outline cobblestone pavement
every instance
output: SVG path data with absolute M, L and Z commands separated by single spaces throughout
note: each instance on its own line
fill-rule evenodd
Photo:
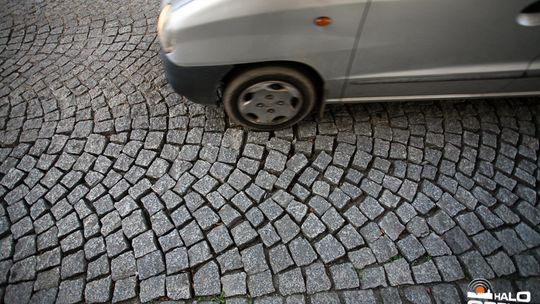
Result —
M 236 303 L 273 303 L 457 303 L 465 300 L 463 291 L 471 278 L 483 277 L 492 281 L 496 291 L 532 290 L 533 301 L 540 301 L 540 207 L 538 201 L 540 112 L 539 99 L 344 106 L 329 107 L 323 119 L 306 121 L 296 128 L 273 133 L 251 133 L 229 125 L 221 108 L 196 106 L 173 93 L 164 78 L 154 30 L 159 1 L 1 1 L 0 36 L 0 298 L 6 303 L 53 303 L 188 300 Z

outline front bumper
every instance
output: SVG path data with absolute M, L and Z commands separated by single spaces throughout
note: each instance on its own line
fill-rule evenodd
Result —
M 164 65 L 166 77 L 173 88 L 176 92 L 194 102 L 202 104 L 215 105 L 219 99 L 217 93 L 223 78 L 233 67 L 232 65 L 208 66 L 186 67 L 178 66 L 169 60 L 167 56 L 162 51 L 160 55 Z

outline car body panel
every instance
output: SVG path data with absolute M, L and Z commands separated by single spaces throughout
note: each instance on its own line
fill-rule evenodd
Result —
M 519 25 L 516 20 L 521 10 L 532 2 L 528 0 L 454 0 L 450 1 L 418 0 L 373 0 L 369 8 L 369 12 L 362 30 L 348 80 L 343 98 L 365 97 L 449 94 L 478 94 L 500 92 L 511 83 L 512 79 L 524 76 L 527 66 L 540 49 L 540 27 L 527 27 Z
M 182 1 L 172 2 L 174 8 L 166 29 L 171 32 L 176 46 L 172 52 L 165 55 L 169 60 L 179 66 L 204 66 L 276 61 L 291 61 L 305 64 L 315 69 L 325 81 L 326 96 L 330 98 L 339 98 L 345 81 L 343 77 L 349 65 L 351 53 L 354 47 L 357 30 L 366 2 L 355 0 L 313 0 L 307 1 L 267 0 L 234 1 L 226 0 L 195 0 L 178 7 Z M 332 16 L 333 22 L 329 27 L 319 27 L 314 25 L 313 20 L 320 16 Z

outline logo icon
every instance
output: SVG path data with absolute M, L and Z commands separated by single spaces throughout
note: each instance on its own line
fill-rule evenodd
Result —
M 474 280 L 470 282 L 468 286 L 467 297 L 470 299 L 493 299 L 493 289 L 491 285 L 487 280 L 483 279 L 474 279 Z

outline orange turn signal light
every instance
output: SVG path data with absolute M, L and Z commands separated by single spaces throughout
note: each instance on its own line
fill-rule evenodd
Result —
M 314 24 L 318 26 L 327 26 L 331 24 L 332 23 L 332 19 L 329 17 L 321 16 L 323 17 L 319 17 L 314 20 Z

